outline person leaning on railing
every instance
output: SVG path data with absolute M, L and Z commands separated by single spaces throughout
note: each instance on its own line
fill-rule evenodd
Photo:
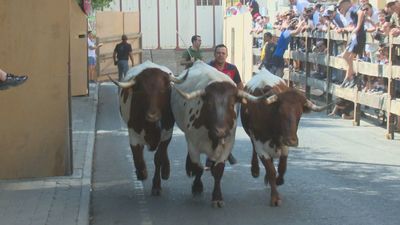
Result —
M 298 18 L 292 18 L 291 20 L 287 19 L 283 22 L 283 30 L 278 40 L 272 59 L 272 67 L 270 71 L 272 73 L 278 76 L 282 77 L 283 75 L 284 64 L 284 60 L 283 56 L 290 43 L 292 36 L 294 36 L 300 33 L 304 28 L 306 24 L 307 23 L 303 20 L 299 21 Z

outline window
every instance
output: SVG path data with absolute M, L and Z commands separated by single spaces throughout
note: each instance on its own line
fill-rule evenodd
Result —
M 199 6 L 213 6 L 213 2 L 216 2 L 214 3 L 217 7 L 217 5 L 221 5 L 221 0 L 196 0 L 196 5 Z

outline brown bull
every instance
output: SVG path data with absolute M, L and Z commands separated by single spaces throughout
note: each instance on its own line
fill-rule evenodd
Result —
M 162 179 L 168 179 L 170 174 L 170 165 L 167 152 L 167 148 L 170 142 L 172 135 L 174 123 L 174 118 L 172 114 L 170 102 L 171 92 L 171 82 L 175 82 L 179 83 L 183 81 L 174 77 L 171 71 L 165 67 L 147 61 L 140 65 L 129 70 L 124 82 L 112 81 L 121 88 L 120 97 L 120 109 L 121 115 L 128 127 L 129 139 L 135 165 L 137 178 L 141 180 L 147 179 L 147 173 L 146 164 L 143 157 L 143 149 L 146 144 L 150 151 L 157 150 L 154 157 L 155 171 L 153 179 L 152 195 L 160 195 L 161 191 L 161 183 L 160 174 Z
M 246 132 L 250 137 L 253 146 L 251 172 L 253 177 L 259 177 L 259 168 L 257 154 L 266 169 L 265 183 L 269 183 L 271 187 L 271 206 L 277 206 L 281 204 L 281 198 L 277 190 L 277 185 L 282 185 L 284 182 L 284 176 L 287 166 L 288 146 L 298 146 L 297 128 L 302 114 L 312 111 L 321 111 L 326 107 L 319 107 L 315 105 L 310 101 L 301 93 L 294 89 L 287 87 L 282 79 L 272 74 L 263 69 L 259 74 L 255 75 L 244 88 L 250 93 L 256 96 L 268 93 L 270 96 L 265 102 L 251 103 L 251 102 L 246 105 L 242 105 L 241 112 L 241 116 L 242 124 Z M 276 176 L 276 171 L 273 162 L 273 158 L 279 158 L 278 171 L 278 176 Z

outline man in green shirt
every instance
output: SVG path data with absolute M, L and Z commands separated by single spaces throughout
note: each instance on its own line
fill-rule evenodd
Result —
M 185 69 L 190 68 L 197 59 L 203 60 L 202 52 L 200 49 L 201 41 L 201 37 L 198 35 L 193 35 L 191 39 L 192 45 L 186 50 L 188 51 L 184 51 L 182 55 L 182 59 L 180 63 L 181 65 L 185 66 Z

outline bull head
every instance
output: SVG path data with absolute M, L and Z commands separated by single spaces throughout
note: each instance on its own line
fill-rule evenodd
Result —
M 134 86 L 136 82 L 134 77 L 128 81 L 124 82 L 117 81 L 112 78 L 108 75 L 109 79 L 116 85 L 121 88 L 129 88 Z M 176 77 L 172 74 L 168 74 L 169 76 L 169 80 L 174 83 L 179 83 L 177 84 L 183 83 L 186 79 L 188 75 L 188 72 L 187 72 L 184 77 L 180 78 Z
M 175 89 L 181 96 L 187 100 L 189 100 L 194 99 L 203 95 L 206 93 L 205 89 L 193 91 L 194 92 L 188 93 L 183 91 L 173 85 L 172 85 Z M 237 95 L 237 97 L 241 98 L 246 99 L 252 102 L 257 102 L 268 97 L 265 95 L 259 96 L 255 96 L 244 91 L 240 90 L 238 90 Z
M 309 100 L 307 99 L 305 104 L 303 105 L 313 111 L 318 112 L 320 112 L 324 110 L 331 105 L 331 104 L 324 106 L 318 106 L 313 103 Z M 274 94 L 266 99 L 265 102 L 268 105 L 278 101 L 278 96 Z

